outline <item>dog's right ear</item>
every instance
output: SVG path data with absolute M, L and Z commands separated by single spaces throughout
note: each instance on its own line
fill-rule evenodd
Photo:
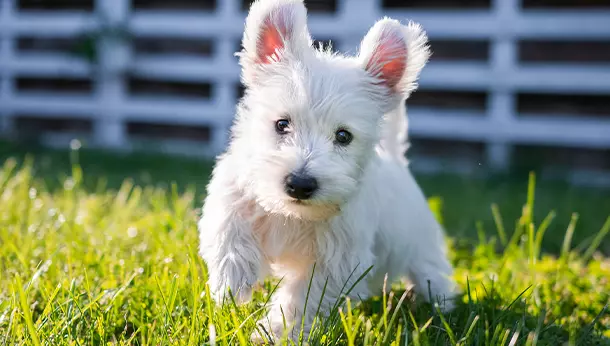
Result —
M 242 44 L 244 50 L 238 54 L 242 68 L 242 82 L 247 86 L 254 84 L 260 76 L 270 66 L 293 56 L 298 58 L 310 47 L 311 39 L 307 27 L 307 12 L 302 0 L 259 0 L 252 3 L 246 22 Z

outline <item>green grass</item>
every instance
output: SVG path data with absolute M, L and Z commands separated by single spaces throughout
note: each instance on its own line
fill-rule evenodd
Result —
M 69 152 L 43 151 L 0 143 L 0 157 L 5 162 L 0 171 L 0 345 L 209 345 L 214 334 L 215 345 L 245 345 L 274 283 L 255 293 L 255 302 L 245 306 L 213 307 L 206 289 L 206 268 L 197 254 L 196 222 L 210 163 L 152 155 L 116 155 L 85 151 L 70 161 Z M 418 177 L 431 200 L 431 205 L 450 234 L 451 255 L 464 296 L 456 311 L 442 316 L 435 308 L 418 300 L 398 304 L 404 292 L 400 287 L 361 304 L 354 301 L 336 311 L 330 321 L 320 321 L 310 341 L 311 345 L 520 345 L 610 345 L 610 260 L 602 255 L 608 248 L 608 240 L 603 239 L 610 229 L 609 191 L 574 188 L 557 183 L 525 181 L 496 178 L 483 180 L 448 177 Z M 26 152 L 33 152 L 35 159 L 29 163 L 23 159 Z

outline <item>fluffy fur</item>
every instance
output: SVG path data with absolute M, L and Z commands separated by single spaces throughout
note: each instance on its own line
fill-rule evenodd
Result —
M 305 333 L 309 331 L 318 303 L 324 315 L 348 286 L 372 266 L 365 279 L 356 285 L 349 296 L 360 299 L 381 292 L 385 275 L 390 281 L 406 276 L 414 283 L 417 291 L 425 298 L 449 298 L 455 293 L 451 278 L 452 268 L 447 259 L 442 230 L 429 209 L 424 196 L 408 169 L 404 156 L 407 126 L 404 101 L 416 87 L 416 81 L 429 56 L 425 34 L 417 24 L 402 25 L 397 21 L 385 18 L 376 23 L 364 38 L 358 56 L 348 57 L 314 49 L 306 24 L 306 10 L 301 0 L 260 0 L 253 4 L 248 15 L 243 41 L 244 50 L 239 54 L 246 94 L 239 104 L 228 151 L 217 159 L 200 222 L 200 252 L 208 267 L 210 289 L 219 304 L 230 290 L 240 303 L 250 298 L 253 285 L 271 275 L 283 279 L 273 298 L 268 318 L 262 321 L 272 336 L 283 335 L 284 318 L 289 326 L 305 318 Z M 285 192 L 285 177 L 297 171 L 317 179 L 319 188 L 310 199 L 296 200 Z M 340 128 L 354 135 L 351 144 L 341 145 L 335 141 L 335 134 Z M 287 134 L 278 134 L 274 125 L 280 118 L 290 121 Z M 310 279 L 311 286 L 305 317 L 303 312 Z M 452 304 L 446 300 L 444 307 L 449 310 Z

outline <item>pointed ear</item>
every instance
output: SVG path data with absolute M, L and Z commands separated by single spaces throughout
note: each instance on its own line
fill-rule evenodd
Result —
M 427 44 L 427 38 L 419 24 L 410 23 L 406 26 L 395 20 L 384 18 L 376 23 L 369 31 L 362 41 L 359 55 L 363 68 L 376 79 L 375 84 L 385 85 L 390 96 L 399 97 L 400 100 L 407 97 L 417 86 L 416 82 L 420 72 L 428 60 L 430 53 Z
M 311 40 L 306 24 L 307 12 L 302 0 L 259 0 L 252 3 L 247 19 L 242 44 L 244 49 L 238 54 L 242 68 L 242 82 L 247 86 L 255 82 L 266 65 L 277 63 L 292 56 L 298 57 L 310 46 Z

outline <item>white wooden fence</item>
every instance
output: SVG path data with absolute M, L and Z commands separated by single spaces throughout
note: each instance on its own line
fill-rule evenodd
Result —
M 242 33 L 245 14 L 238 0 L 217 0 L 214 11 L 174 11 L 132 10 L 131 0 L 96 0 L 93 12 L 18 10 L 18 0 L 0 0 L 0 117 L 3 134 L 11 135 L 20 114 L 35 114 L 40 117 L 80 117 L 92 120 L 92 132 L 87 145 L 128 148 L 138 141 L 127 132 L 128 121 L 193 126 L 210 126 L 210 143 L 196 146 L 196 151 L 209 155 L 220 152 L 225 146 L 238 92 L 239 68 L 233 56 Z M 355 52 L 359 41 L 376 19 L 386 15 L 401 19 L 412 19 L 421 23 L 433 39 L 485 40 L 489 42 L 490 56 L 487 62 L 432 61 L 424 70 L 420 84 L 422 88 L 446 90 L 474 90 L 486 92 L 489 98 L 483 111 L 436 110 L 424 107 L 410 109 L 411 134 L 422 137 L 484 142 L 486 163 L 499 169 L 509 164 L 511 148 L 516 144 L 536 144 L 610 150 L 610 118 L 565 114 L 538 116 L 534 114 L 518 114 L 516 107 L 517 92 L 581 93 L 610 96 L 610 65 L 542 64 L 523 64 L 518 62 L 518 42 L 522 39 L 575 40 L 610 39 L 610 7 L 590 10 L 522 10 L 519 0 L 492 0 L 490 8 L 477 10 L 383 9 L 380 0 L 338 0 L 336 13 L 311 13 L 309 25 L 314 38 L 331 38 L 337 41 L 337 50 Z M 104 16 L 111 25 L 125 24 L 134 37 L 175 37 L 213 40 L 213 54 L 207 58 L 182 55 L 137 56 L 128 41 L 106 38 L 99 41 L 99 64 L 93 65 L 79 58 L 55 54 L 22 54 L 17 51 L 16 42 L 21 36 L 58 38 L 71 37 L 100 26 Z M 185 82 L 204 82 L 212 85 L 209 100 L 174 97 L 134 96 L 127 91 L 126 72 L 143 78 Z M 15 85 L 15 78 L 60 76 L 90 78 L 95 71 L 91 95 L 61 95 L 43 92 L 19 92 Z M 177 151 L 195 148 L 191 143 L 175 146 L 181 141 L 168 141 L 162 149 Z M 65 145 L 65 140 L 56 136 L 46 136 L 49 145 Z

